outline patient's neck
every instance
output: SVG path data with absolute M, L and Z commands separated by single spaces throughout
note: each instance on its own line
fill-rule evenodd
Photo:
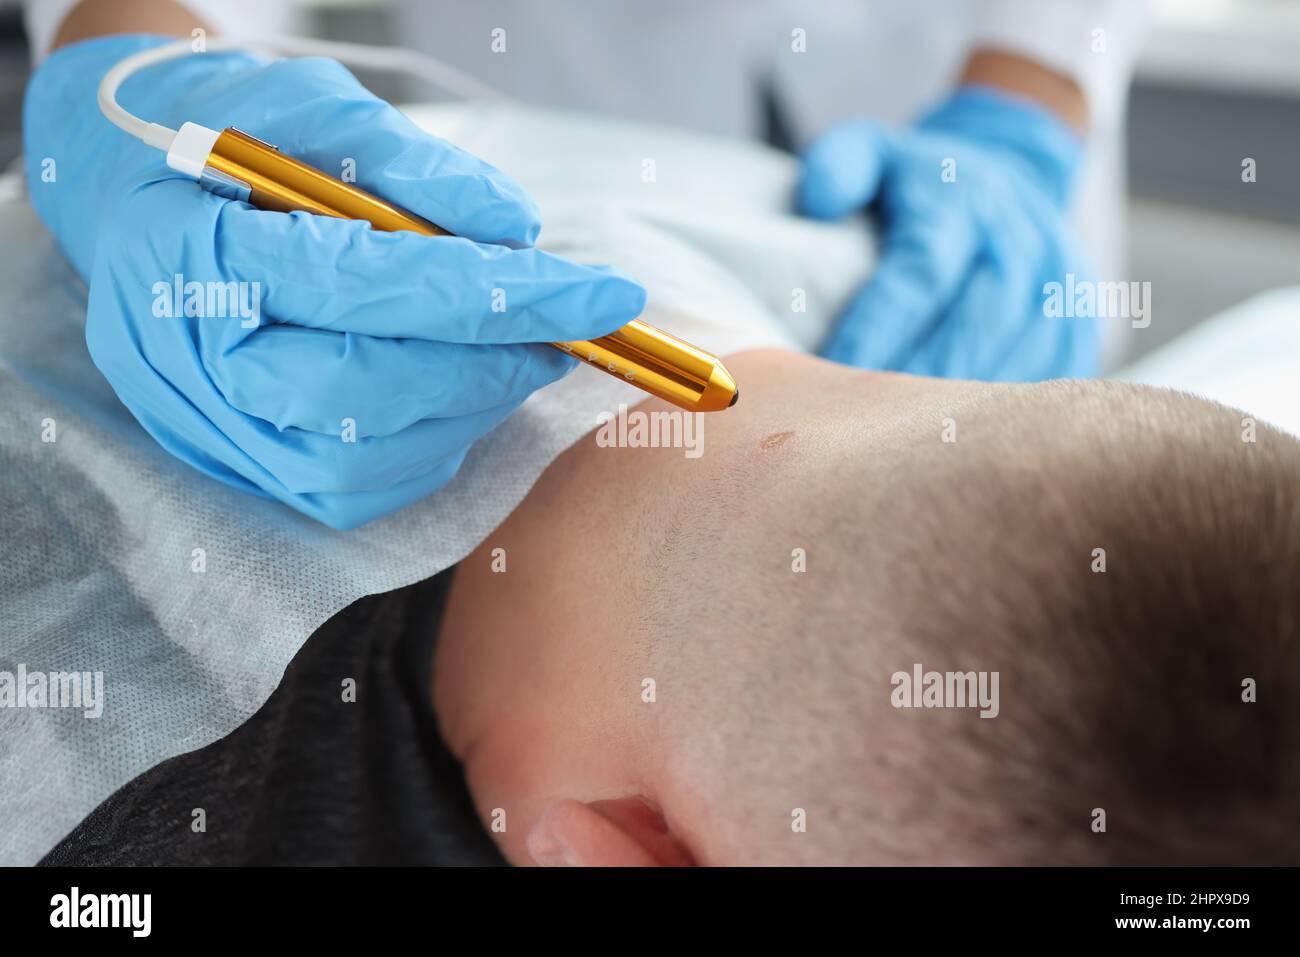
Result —
M 438 645 L 433 700 L 450 748 L 464 761 L 471 790 L 486 823 L 505 812 L 505 830 L 493 832 L 511 860 L 526 860 L 522 836 L 559 794 L 585 801 L 639 795 L 670 813 L 683 840 L 697 848 L 705 838 L 689 832 L 706 814 L 689 783 L 671 779 L 682 748 L 708 729 L 684 730 L 692 716 L 681 689 L 687 679 L 713 681 L 704 669 L 727 669 L 725 656 L 701 659 L 694 676 L 670 675 L 672 664 L 658 657 L 678 641 L 724 644 L 766 610 L 755 548 L 710 556 L 709 541 L 734 541 L 738 530 L 750 541 L 779 543 L 781 563 L 789 563 L 792 547 L 819 548 L 805 533 L 834 524 L 837 497 L 856 494 L 832 479 L 870 459 L 871 449 L 916 416 L 930 416 L 937 436 L 944 402 L 958 384 L 858 371 L 789 352 L 761 351 L 726 358 L 744 396 L 735 408 L 704 419 L 702 456 L 690 457 L 678 448 L 606 447 L 593 432 L 555 461 L 510 518 L 458 567 Z M 825 487 L 808 528 L 797 534 L 783 505 Z M 673 610 L 689 585 L 691 606 L 718 611 L 681 621 Z M 648 400 L 632 412 L 673 411 L 659 400 Z

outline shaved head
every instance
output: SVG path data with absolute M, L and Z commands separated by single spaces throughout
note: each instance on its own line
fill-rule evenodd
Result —
M 859 373 L 790 355 L 761 353 L 735 358 L 747 381 L 746 406 L 708 421 L 707 453 L 696 463 L 655 450 L 575 448 L 484 548 L 507 547 L 515 572 L 484 576 L 468 559 L 444 629 L 438 713 L 467 762 L 476 799 L 519 810 L 539 849 L 586 841 L 594 834 L 628 838 L 620 854 L 655 847 L 646 863 L 676 861 L 646 835 L 671 835 L 673 851 L 699 863 L 1232 863 L 1297 860 L 1293 801 L 1295 736 L 1284 707 L 1296 690 L 1300 442 L 1260 425 L 1246 434 L 1241 413 L 1174 393 L 1104 382 L 1000 386 Z M 500 838 L 513 860 L 530 859 L 523 835 Z M 513 702 L 509 714 L 488 710 L 468 689 Z M 523 563 L 530 581 L 510 580 Z

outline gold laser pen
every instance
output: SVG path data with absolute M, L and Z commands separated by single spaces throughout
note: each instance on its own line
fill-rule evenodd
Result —
M 239 199 L 265 210 L 286 212 L 296 210 L 337 217 L 367 221 L 375 228 L 388 231 L 408 230 L 430 236 L 451 235 L 438 226 L 365 191 L 322 172 L 237 129 L 231 127 L 219 132 L 186 122 L 178 132 L 168 154 L 168 165 L 195 176 L 203 185 L 227 197 Z M 651 325 L 635 320 L 608 335 L 589 341 L 556 342 L 550 344 L 601 370 L 690 412 L 719 412 L 735 404 L 739 395 L 735 381 L 718 358 Z

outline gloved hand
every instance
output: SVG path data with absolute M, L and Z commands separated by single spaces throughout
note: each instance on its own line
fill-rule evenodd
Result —
M 1083 156 L 1077 136 L 1043 108 L 1007 94 L 969 86 L 910 129 L 895 134 L 866 119 L 835 126 L 812 144 L 805 157 L 798 201 L 806 214 L 834 220 L 874 203 L 882 232 L 882 252 L 875 272 L 841 318 L 821 351 L 825 357 L 854 366 L 948 377 L 996 380 L 1027 380 L 1096 374 L 1099 342 L 1095 319 L 1049 317 L 1044 307 L 1046 282 L 1066 282 L 1067 271 L 1085 279 L 1089 271 L 1064 219 L 1067 197 Z
M 352 160 L 358 185 L 465 238 L 376 231 L 363 222 L 262 211 L 218 197 L 166 168 L 164 155 L 110 125 L 96 106 L 97 83 L 114 62 L 164 39 L 120 36 L 83 42 L 57 51 L 41 66 L 29 85 L 23 114 L 29 189 L 36 209 L 90 288 L 86 340 L 95 363 L 139 421 L 169 452 L 229 485 L 270 495 L 335 528 L 351 528 L 417 500 L 452 478 L 469 448 L 535 391 L 568 373 L 577 362 L 544 343 L 605 335 L 641 313 L 645 290 L 611 270 L 574 264 L 531 248 L 540 228 L 536 207 L 519 186 L 488 165 L 421 131 L 334 61 L 310 58 L 264 62 L 244 53 L 203 53 L 147 68 L 124 83 L 118 101 L 143 119 L 177 128 L 188 120 L 219 130 L 234 125 L 331 174 Z

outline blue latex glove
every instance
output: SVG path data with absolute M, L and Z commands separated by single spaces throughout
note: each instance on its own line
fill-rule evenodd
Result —
M 440 225 L 463 239 L 377 231 L 362 222 L 263 211 L 215 196 L 165 167 L 164 155 L 111 126 L 95 105 L 96 84 L 110 65 L 163 39 L 119 36 L 85 42 L 54 52 L 29 84 L 23 115 L 29 187 L 37 211 L 90 287 L 86 338 L 93 360 L 140 422 L 170 452 L 209 475 L 240 488 L 267 494 L 335 528 L 351 528 L 417 500 L 451 479 L 471 446 L 535 391 L 577 367 L 574 360 L 544 342 L 603 336 L 640 314 L 645 290 L 610 270 L 578 265 L 530 248 L 540 229 L 536 207 L 522 189 L 494 168 L 422 132 L 333 61 L 310 58 L 265 62 L 243 53 L 204 53 L 148 68 L 126 81 L 118 100 L 143 119 L 177 128 L 187 119 L 217 130 L 234 125 L 329 173 L 354 160 L 357 184 Z M 190 283 L 240 283 L 248 305 L 260 283 L 260 319 L 165 316 L 177 273 Z M 47 159 L 55 160 L 53 182 L 42 181 Z
M 821 350 L 825 357 L 855 366 L 949 377 L 995 380 L 1027 380 L 1096 374 L 1099 342 L 1096 320 L 1046 316 L 1044 284 L 1065 281 L 1069 271 L 1084 279 L 1090 271 L 1067 226 L 1064 208 L 1083 155 L 1079 138 L 1045 109 L 1007 94 L 969 86 L 910 129 L 896 134 L 867 119 L 834 126 L 814 143 L 805 156 L 799 201 L 806 214 L 834 220 L 874 203 L 879 219 L 883 245 L 876 272 L 847 309 Z M 955 172 L 955 181 L 944 181 L 945 171 Z

